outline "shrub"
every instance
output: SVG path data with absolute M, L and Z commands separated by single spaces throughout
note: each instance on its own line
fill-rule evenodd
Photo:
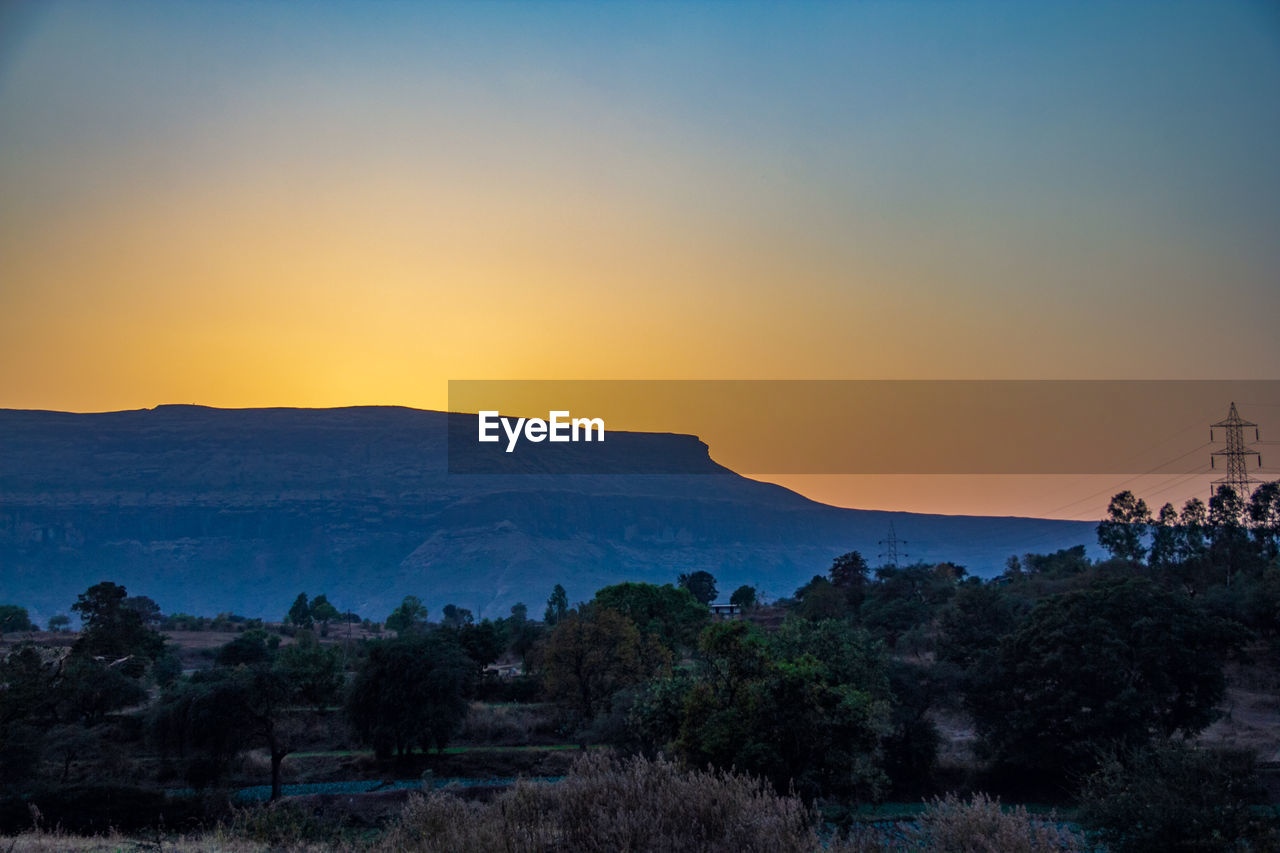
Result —
M 535 851 L 558 850 L 591 851 L 780 851 L 811 851 L 820 847 L 809 813 L 797 798 L 780 796 L 751 778 L 727 772 L 682 771 L 666 759 L 618 759 L 600 751 L 581 757 L 569 776 L 554 785 L 523 782 L 488 803 L 465 802 L 445 791 L 434 791 L 413 800 L 384 840 L 386 851 Z
M 1280 845 L 1280 836 L 1252 813 L 1251 804 L 1266 799 L 1258 786 L 1251 753 L 1202 749 L 1173 744 L 1149 748 L 1107 760 L 1086 784 L 1080 811 L 1081 819 L 1113 853 L 1151 853 L 1181 850 L 1210 851 L 1273 849 Z
M 530 734 L 538 725 L 538 716 L 535 710 L 521 706 L 492 705 L 481 702 L 472 702 L 459 734 L 460 739 L 468 743 L 492 745 L 527 745 L 530 741 Z
M 1002 808 L 998 800 L 979 793 L 966 802 L 951 794 L 932 801 L 914 824 L 896 825 L 890 829 L 875 826 L 862 828 L 827 848 L 834 853 L 1082 853 L 1090 848 L 1080 836 L 1055 822 L 1051 816 L 1047 821 L 1033 817 L 1021 806 L 1008 810 Z
M 916 830 L 919 839 L 928 849 L 953 853 L 1065 853 L 1087 849 L 1080 837 L 1053 821 L 1034 818 L 1021 806 L 1005 811 L 998 802 L 979 792 L 966 803 L 950 794 L 942 799 L 935 799 L 919 820 Z

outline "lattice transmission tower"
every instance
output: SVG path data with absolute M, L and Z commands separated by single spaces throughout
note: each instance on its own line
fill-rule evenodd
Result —
M 1253 486 L 1260 483 L 1249 476 L 1247 458 L 1256 455 L 1259 469 L 1261 465 L 1261 455 L 1257 451 L 1245 444 L 1244 434 L 1245 428 L 1252 428 L 1255 433 L 1255 441 L 1260 439 L 1257 424 L 1243 420 L 1239 415 L 1234 400 L 1230 405 L 1228 418 L 1211 425 L 1210 442 L 1215 440 L 1214 429 L 1222 429 L 1225 434 L 1226 448 L 1211 452 L 1211 467 L 1216 469 L 1216 457 L 1224 457 L 1226 475 L 1211 484 L 1211 498 L 1220 486 L 1230 486 L 1241 500 L 1248 501 L 1251 495 Z
M 899 552 L 899 545 L 903 545 L 907 544 L 905 540 L 898 539 L 893 522 L 891 520 L 889 533 L 887 539 L 883 540 L 879 540 L 879 545 L 886 547 L 886 552 L 879 554 L 879 558 L 887 558 L 885 565 L 897 568 L 900 557 L 905 558 L 910 554 Z

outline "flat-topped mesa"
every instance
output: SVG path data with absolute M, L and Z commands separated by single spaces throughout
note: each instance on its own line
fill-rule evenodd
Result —
M 91 493 L 210 498 L 330 497 L 340 494 L 400 495 L 445 486 L 443 480 L 452 472 L 448 450 L 452 424 L 466 422 L 474 445 L 476 416 L 394 407 L 224 409 L 187 405 L 165 405 L 153 409 L 87 414 L 24 410 L 0 410 L 0 500 L 23 496 Z M 688 473 L 729 473 L 711 460 L 706 444 L 687 434 L 610 432 L 585 453 L 564 452 L 573 446 L 541 444 L 542 453 L 516 452 L 495 469 L 481 457 L 471 473 L 540 474 Z M 465 491 L 486 486 L 456 482 L 451 487 Z
M 407 594 L 420 595 L 430 608 L 454 602 L 482 616 L 502 616 L 517 601 L 536 606 L 557 582 L 584 601 L 600 587 L 628 579 L 666 584 L 682 573 L 709 570 L 728 588 L 748 582 L 775 595 L 787 594 L 850 549 L 873 553 L 891 518 L 913 539 L 937 544 L 912 550 L 919 559 L 953 560 L 976 574 L 998 572 L 1008 554 L 1092 542 L 1093 524 L 1038 520 L 941 517 L 851 510 L 822 505 L 779 486 L 742 477 L 712 461 L 706 444 L 690 435 L 606 430 L 604 442 L 522 442 L 509 454 L 500 443 L 476 443 L 477 417 L 395 407 L 224 410 L 197 406 L 164 406 L 156 409 L 94 414 L 0 410 L 0 603 L 20 603 L 39 620 L 65 610 L 88 586 L 108 579 L 153 598 L 168 612 L 215 613 L 225 611 L 275 618 L 300 591 L 325 593 L 342 608 L 380 620 Z M 472 462 L 500 467 L 480 476 L 463 475 L 450 462 L 451 430 L 461 427 L 472 446 L 487 449 Z

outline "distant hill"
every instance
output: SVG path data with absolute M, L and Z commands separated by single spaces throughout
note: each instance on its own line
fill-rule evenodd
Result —
M 589 598 L 598 587 L 625 579 L 668 583 L 679 573 L 705 568 L 717 577 L 723 595 L 748 582 L 770 597 L 786 595 L 851 548 L 873 557 L 892 520 L 915 560 L 952 560 L 983 576 L 999 572 L 1007 555 L 1093 543 L 1093 524 L 1037 519 L 941 516 L 842 509 L 817 503 L 778 486 L 746 479 L 716 464 L 693 435 L 610 432 L 607 452 L 617 455 L 617 470 L 664 470 L 672 459 L 688 474 L 604 474 L 448 475 L 446 451 L 449 414 L 395 407 L 227 410 L 193 406 L 162 406 L 154 409 L 95 414 L 0 410 L 0 602 L 26 605 L 40 620 L 67 608 L 88 585 L 108 578 L 155 599 L 165 611 L 211 614 L 224 611 L 279 619 L 298 592 L 324 593 L 340 608 L 381 620 L 406 593 L 420 595 L 435 616 L 448 601 L 488 616 L 503 615 L 519 600 L 538 616 L 554 583 L 564 584 L 572 602 Z

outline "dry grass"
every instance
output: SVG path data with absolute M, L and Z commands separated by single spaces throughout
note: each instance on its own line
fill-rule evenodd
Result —
M 570 776 L 555 785 L 522 782 L 489 803 L 466 802 L 439 790 L 413 800 L 384 840 L 381 850 L 464 853 L 499 850 L 515 853 L 554 851 L 687 851 L 761 853 L 797 853 L 818 849 L 820 844 L 810 825 L 810 815 L 798 799 L 778 796 L 754 780 L 733 774 L 682 770 L 664 759 L 649 761 L 639 758 L 620 760 L 603 753 L 591 753 L 579 760 Z
M 524 705 L 497 705 L 473 701 L 457 739 L 461 743 L 480 745 L 511 746 L 522 746 L 556 739 L 556 724 L 555 712 L 544 706 Z
M 1003 810 L 997 801 L 980 795 L 967 802 L 951 797 L 934 801 L 915 823 L 865 827 L 843 839 L 823 839 L 816 833 L 814 815 L 795 797 L 780 796 L 756 780 L 731 773 L 683 770 L 667 760 L 620 759 L 602 751 L 583 755 L 567 778 L 555 785 L 523 781 L 488 802 L 461 798 L 444 789 L 413 796 L 396 821 L 378 840 L 343 835 L 316 821 L 310 808 L 288 803 L 240 812 L 215 832 L 183 837 L 112 836 L 89 838 L 36 830 L 0 840 L 0 853 L 131 853 L 149 851 L 180 853 L 355 853 L 361 850 L 379 853 L 613 853 L 885 853 L 1077 853 L 1089 849 L 1079 837 L 1046 820 L 1031 817 L 1024 809 Z
M 302 842 L 284 846 L 238 838 L 223 830 L 196 836 L 166 836 L 160 839 L 131 838 L 116 834 L 101 836 L 78 836 L 46 831 L 30 831 L 14 836 L 0 837 L 0 853 L 338 853 L 352 848 Z
M 1033 817 L 1022 807 L 1004 810 L 998 800 L 981 793 L 966 802 L 951 795 L 933 801 L 915 823 L 889 830 L 879 827 L 862 828 L 829 848 L 832 853 L 1081 853 L 1094 849 L 1083 837 L 1060 826 L 1051 818 L 1047 820 Z

